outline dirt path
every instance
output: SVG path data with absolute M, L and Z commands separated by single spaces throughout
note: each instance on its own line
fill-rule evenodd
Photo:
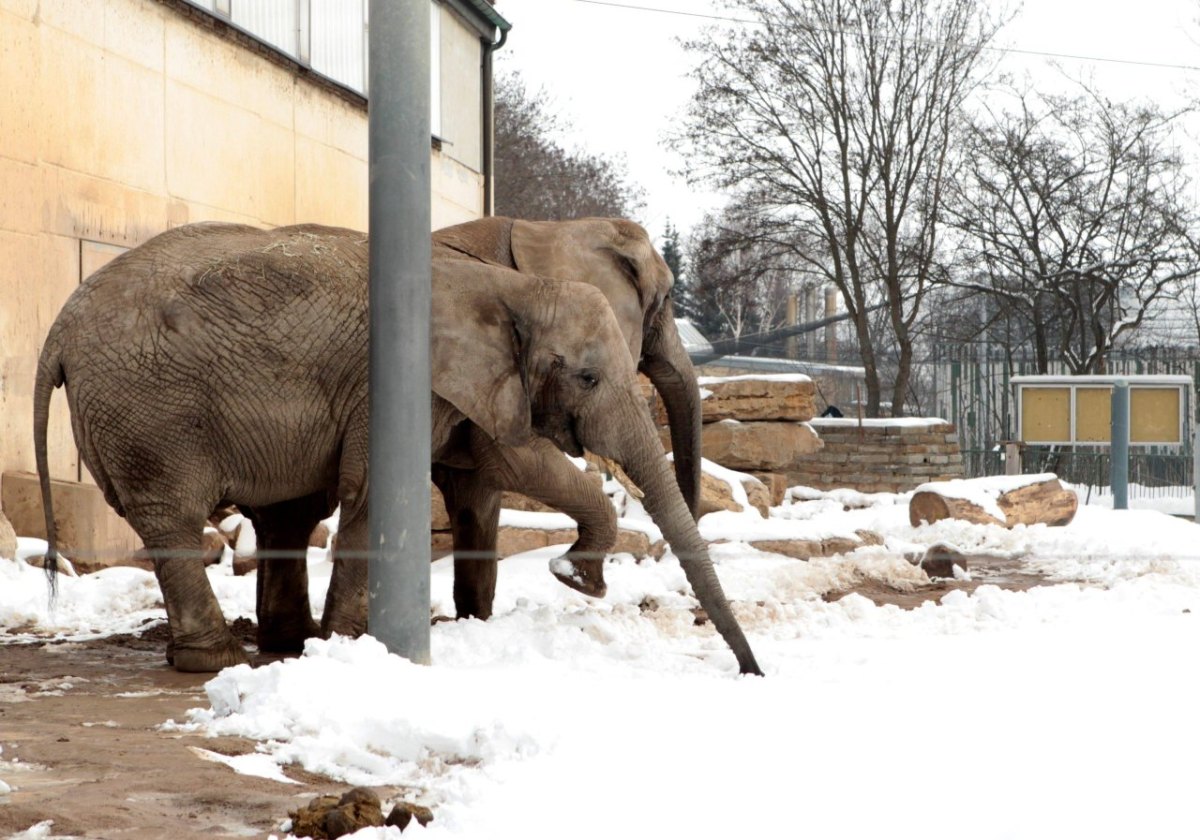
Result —
M 0 837 L 7 837 L 44 820 L 54 820 L 53 835 L 106 838 L 172 838 L 285 836 L 280 827 L 289 812 L 319 793 L 343 791 L 349 786 L 291 768 L 287 775 L 301 783 L 295 785 L 238 774 L 228 766 L 199 757 L 191 747 L 227 754 L 252 753 L 254 742 L 235 738 L 208 738 L 161 731 L 157 727 L 168 719 L 183 721 L 189 708 L 208 705 L 202 684 L 212 675 L 178 674 L 164 664 L 161 640 L 125 636 L 85 643 L 0 645 L 0 778 L 15 790 L 0 794 Z

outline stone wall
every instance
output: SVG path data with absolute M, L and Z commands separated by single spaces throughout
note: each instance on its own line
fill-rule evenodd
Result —
M 954 425 L 937 418 L 910 418 L 863 420 L 844 418 L 819 418 L 810 422 L 824 444 L 821 449 L 804 456 L 786 472 L 788 485 L 804 485 L 821 489 L 848 487 L 864 492 L 906 492 L 924 483 L 963 477 L 962 460 L 957 432 Z

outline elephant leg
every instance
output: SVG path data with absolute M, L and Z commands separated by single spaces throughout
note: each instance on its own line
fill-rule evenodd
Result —
M 457 618 L 475 617 L 484 620 L 492 615 L 498 570 L 497 543 L 500 491 L 487 483 L 479 473 L 473 470 L 454 469 L 438 465 L 433 470 L 433 478 L 443 495 L 451 525 L 454 548 L 454 598 Z
M 187 523 L 168 527 L 157 524 L 158 516 L 145 513 L 146 509 L 134 506 L 127 508 L 127 519 L 144 541 L 147 555 L 151 558 L 164 600 L 171 637 L 167 660 L 180 672 L 211 672 L 248 661 L 245 651 L 230 633 L 204 568 L 201 545 L 204 517 L 200 514 Z
M 257 643 L 261 652 L 291 653 L 302 651 L 305 639 L 318 635 L 320 629 L 312 616 L 308 594 L 307 557 L 308 540 L 317 523 L 331 513 L 326 494 L 322 492 L 306 497 L 248 510 L 258 539 L 257 604 Z
M 617 519 L 615 509 L 600 487 L 567 459 L 554 445 L 544 438 L 536 438 L 523 447 L 502 447 L 481 431 L 476 431 L 471 438 L 472 453 L 488 481 L 500 489 L 520 493 L 565 513 L 577 521 L 578 537 L 565 556 L 551 561 L 551 572 L 564 584 L 589 596 L 602 597 L 607 593 L 602 567 L 605 556 L 615 543 L 617 535 Z
M 334 634 L 355 637 L 367 632 L 368 610 L 368 542 L 369 538 L 367 469 L 369 460 L 368 447 L 369 418 L 363 405 L 345 439 L 339 473 L 338 497 L 341 507 L 338 531 L 334 548 L 333 569 L 321 621 L 321 635 L 327 638 Z

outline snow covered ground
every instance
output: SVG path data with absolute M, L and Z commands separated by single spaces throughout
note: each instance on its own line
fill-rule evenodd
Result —
M 1196 836 L 1193 768 L 1200 746 L 1200 528 L 1157 511 L 1085 506 L 1067 528 L 1002 528 L 954 522 L 911 528 L 905 495 L 803 492 L 765 521 L 755 513 L 713 513 L 703 522 L 706 539 L 733 539 L 712 548 L 720 574 L 767 678 L 739 678 L 732 656 L 709 626 L 696 626 L 683 574 L 671 556 L 656 564 L 616 554 L 606 568 L 610 594 L 599 602 L 568 590 L 551 578 L 546 564 L 565 547 L 539 550 L 503 561 L 494 619 L 438 623 L 432 629 L 434 667 L 417 667 L 390 655 L 374 639 L 311 641 L 303 657 L 261 668 L 230 668 L 207 683 L 209 705 L 166 727 L 257 738 L 259 752 L 230 762 L 233 771 L 272 775 L 292 763 L 352 784 L 409 786 L 412 799 L 434 807 L 436 820 L 429 828 L 409 827 L 404 837 L 537 838 L 563 837 L 1104 838 Z M 130 630 L 162 612 L 153 575 L 128 568 L 62 580 L 57 607 L 48 612 L 42 573 L 22 563 L 0 563 L 0 623 L 9 638 L 83 637 Z M 827 603 L 821 596 L 873 580 L 901 589 L 927 581 L 904 557 L 939 541 L 1017 559 L 1054 584 L 1018 593 L 987 585 L 906 611 L 852 594 Z M 847 532 L 876 530 L 887 544 L 804 563 L 754 550 L 744 540 Z M 228 617 L 253 616 L 254 579 L 233 577 L 226 562 L 209 573 Z M 433 569 L 434 611 L 452 615 L 450 564 L 440 560 Z M 314 607 L 321 605 L 330 567 L 321 550 L 310 553 Z M 397 830 L 369 829 L 356 838 L 399 837 Z M 39 552 L 38 541 L 21 540 L 22 555 Z

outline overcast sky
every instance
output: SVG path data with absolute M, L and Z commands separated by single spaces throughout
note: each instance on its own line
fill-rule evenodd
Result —
M 723 201 L 720 195 L 693 188 L 671 174 L 683 161 L 664 144 L 664 134 L 680 117 L 694 87 L 686 75 L 694 60 L 676 41 L 701 34 L 716 22 L 697 15 L 726 13 L 714 0 L 516 0 L 497 0 L 497 9 L 514 25 L 507 43 L 497 56 L 499 71 L 518 70 L 531 89 L 544 88 L 553 111 L 567 118 L 576 130 L 571 140 L 593 151 L 625 158 L 632 178 L 646 190 L 646 205 L 640 219 L 658 239 L 668 218 L 684 233 Z M 1114 98 L 1142 96 L 1158 100 L 1177 99 L 1186 88 L 1200 89 L 1200 0 L 1038 0 L 1026 4 L 1002 33 L 996 45 L 1014 49 L 1135 62 L 1188 65 L 1194 70 L 1062 57 L 1054 60 L 1061 69 L 1053 69 L 1050 58 L 1010 52 L 1000 54 L 1000 68 L 1014 73 L 1032 72 L 1041 84 L 1061 85 L 1063 75 L 1092 75 L 1097 85 Z M 617 6 L 639 6 L 672 12 L 631 9 Z

